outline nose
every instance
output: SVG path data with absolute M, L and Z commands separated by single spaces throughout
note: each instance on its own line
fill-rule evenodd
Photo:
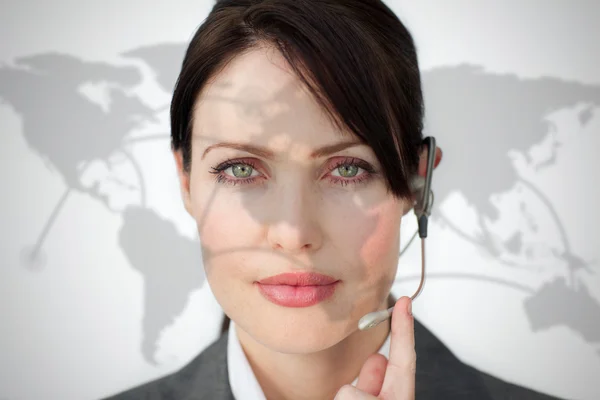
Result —
M 290 255 L 317 251 L 322 246 L 323 238 L 323 233 L 319 222 L 318 195 L 305 188 L 292 189 L 288 187 L 279 191 L 272 201 L 271 222 L 268 228 L 267 239 L 273 249 Z

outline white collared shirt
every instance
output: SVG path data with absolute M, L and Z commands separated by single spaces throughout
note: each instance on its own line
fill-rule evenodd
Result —
M 229 324 L 227 350 L 228 376 L 232 392 L 236 400 L 266 400 L 265 396 L 256 378 L 238 339 L 234 322 L 231 320 Z M 390 334 L 379 350 L 379 353 L 389 359 L 390 341 Z M 358 377 L 351 383 L 356 386 Z

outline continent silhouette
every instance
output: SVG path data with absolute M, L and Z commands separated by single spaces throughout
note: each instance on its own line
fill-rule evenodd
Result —
M 84 164 L 94 160 L 105 160 L 121 148 L 123 138 L 142 123 L 154 119 L 154 110 L 144 104 L 138 97 L 128 95 L 123 91 L 140 83 L 141 75 L 137 68 L 116 66 L 100 62 L 87 62 L 70 55 L 55 53 L 46 53 L 17 59 L 14 66 L 0 65 L 0 95 L 23 119 L 23 135 L 28 145 L 61 174 L 69 188 L 87 191 L 79 180 Z M 104 111 L 101 106 L 90 100 L 80 89 L 84 83 L 107 83 L 111 105 L 108 111 Z
M 570 288 L 563 276 L 543 285 L 538 292 L 525 300 L 524 307 L 533 332 L 543 331 L 559 326 L 566 326 L 588 343 L 600 343 L 600 304 L 590 295 L 589 291 L 585 285 L 579 285 L 577 289 Z
M 122 56 L 129 58 L 143 60 L 155 72 L 157 81 L 163 90 L 168 93 L 172 93 L 185 53 L 187 46 L 183 43 L 167 43 L 155 45 L 144 46 L 122 53 Z
M 512 74 L 497 75 L 486 72 L 483 68 L 471 65 L 463 65 L 455 67 L 441 67 L 423 72 L 423 84 L 425 100 L 425 129 L 428 134 L 436 136 L 440 145 L 444 150 L 444 162 L 437 172 L 433 184 L 436 204 L 440 204 L 454 191 L 460 192 L 477 211 L 480 227 L 483 233 L 476 242 L 494 255 L 498 256 L 498 250 L 492 243 L 484 222 L 485 217 L 494 222 L 499 217 L 498 211 L 490 201 L 492 195 L 506 193 L 515 187 L 520 178 L 509 156 L 510 151 L 518 151 L 531 163 L 528 152 L 533 146 L 541 143 L 550 134 L 548 122 L 543 119 L 551 112 L 585 103 L 598 107 L 600 103 L 600 86 L 586 85 L 553 78 L 524 79 Z M 434 208 L 432 218 L 440 218 L 439 208 Z M 552 157 L 544 162 L 546 167 L 552 165 L 554 161 Z M 581 116 L 583 123 L 589 120 L 589 112 Z M 508 248 L 515 243 L 508 243 Z
M 528 151 L 545 140 L 550 133 L 545 116 L 554 111 L 585 103 L 591 105 L 578 116 L 583 125 L 594 117 L 592 110 L 600 105 L 600 87 L 552 78 L 523 79 L 511 74 L 496 75 L 472 65 L 431 69 L 423 73 L 427 134 L 435 135 L 444 151 L 444 161 L 433 181 L 437 205 L 445 201 L 453 191 L 460 192 L 477 211 L 482 233 L 474 242 L 498 257 L 498 248 L 491 241 L 483 220 L 496 220 L 500 213 L 490 201 L 492 195 L 510 192 L 521 179 L 509 156 L 510 151 L 520 151 L 529 162 Z M 63 176 L 67 189 L 85 191 L 106 205 L 109 201 L 94 188 L 88 189 L 79 182 L 85 165 L 94 160 L 107 161 L 114 153 L 124 152 L 125 137 L 144 123 L 155 121 L 157 112 L 126 91 L 141 83 L 142 73 L 134 66 L 117 66 L 106 63 L 85 61 L 73 56 L 59 53 L 46 53 L 16 59 L 13 63 L 0 65 L 0 97 L 23 119 L 23 135 L 29 147 L 47 162 L 48 167 Z M 142 354 L 148 362 L 153 363 L 160 334 L 184 310 L 189 294 L 205 282 L 199 243 L 181 235 L 173 224 L 143 205 L 127 207 L 122 213 L 123 225 L 119 233 L 119 243 L 132 268 L 140 272 L 144 280 L 144 305 Z M 592 298 L 581 281 L 579 287 L 569 286 L 565 280 L 558 279 L 545 285 L 525 302 L 525 309 L 534 332 L 560 325 L 569 326 L 588 342 L 599 342 L 598 302 Z M 186 49 L 185 43 L 165 43 L 137 48 L 123 53 L 124 57 L 142 60 L 154 71 L 157 82 L 165 92 L 171 93 Z M 81 90 L 87 84 L 103 84 L 110 100 L 105 109 Z M 575 269 L 589 271 L 588 264 L 572 252 L 565 237 L 565 248 L 556 253 Z M 246 107 L 240 110 L 250 118 L 260 118 L 261 99 L 249 92 Z M 521 247 L 518 233 L 506 243 L 504 250 L 516 252 Z M 41 236 L 46 235 L 56 216 L 54 212 Z M 434 208 L 433 219 L 444 219 L 438 208 Z M 554 154 L 542 163 L 546 168 L 554 162 Z M 557 303 L 565 306 L 555 313 Z M 64 204 L 65 195 L 58 204 Z
M 142 322 L 143 334 L 141 353 L 148 362 L 154 364 L 158 340 L 163 329 L 173 323 L 176 317 L 182 313 L 192 292 L 202 287 L 205 279 L 199 243 L 182 236 L 173 223 L 161 218 L 152 210 L 131 205 L 123 213 L 123 224 L 119 234 L 119 244 L 132 268 L 140 272 L 144 282 L 144 314 Z

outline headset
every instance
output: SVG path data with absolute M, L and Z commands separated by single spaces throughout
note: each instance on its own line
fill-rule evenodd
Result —
M 428 156 L 426 168 L 426 173 L 424 178 L 417 175 L 413 177 L 409 184 L 415 200 L 413 208 L 418 224 L 418 229 L 413 235 L 404 249 L 400 252 L 399 257 L 403 254 L 418 234 L 421 239 L 421 277 L 419 285 L 415 292 L 411 297 L 412 301 L 419 295 L 423 288 L 425 279 L 425 239 L 427 236 L 428 217 L 430 216 L 434 200 L 434 195 L 431 186 L 432 175 L 435 164 L 436 152 L 436 142 L 434 137 L 425 137 L 423 141 L 428 148 Z M 380 311 L 372 312 L 364 316 L 359 320 L 358 327 L 361 330 L 367 330 L 390 318 L 394 307 L 390 307 L 389 309 Z

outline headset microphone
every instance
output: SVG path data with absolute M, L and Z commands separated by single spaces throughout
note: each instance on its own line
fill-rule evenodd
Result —
M 427 236 L 427 230 L 428 218 L 431 212 L 434 200 L 433 192 L 431 189 L 431 183 L 433 171 L 435 165 L 436 149 L 436 142 L 434 137 L 425 137 L 424 141 L 428 148 L 428 155 L 426 173 L 425 178 L 416 175 L 409 184 L 416 200 L 414 207 L 414 212 L 417 218 L 418 225 L 418 229 L 409 241 L 404 250 L 400 251 L 400 256 L 403 254 L 418 234 L 421 240 L 421 277 L 419 285 L 415 292 L 411 297 L 412 301 L 421 293 L 425 279 L 425 239 Z M 370 313 L 365 315 L 359 320 L 358 327 L 361 330 L 367 330 L 390 318 L 394 307 L 390 307 L 389 309 Z

